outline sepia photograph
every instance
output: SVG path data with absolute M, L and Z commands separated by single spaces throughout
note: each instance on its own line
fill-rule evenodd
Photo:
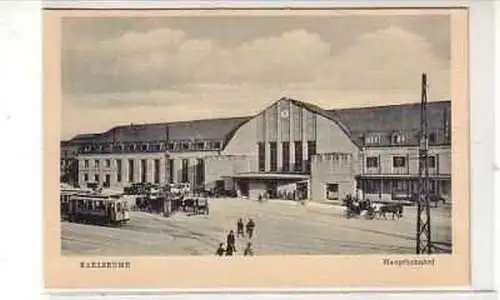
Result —
M 457 135 L 463 134 L 467 114 L 457 115 L 456 111 L 467 106 L 466 86 L 454 93 L 454 85 L 466 76 L 463 57 L 456 54 L 466 50 L 466 44 L 457 45 L 454 36 L 462 33 L 451 8 L 418 13 L 410 11 L 307 11 L 234 11 L 230 13 L 173 10 L 166 14 L 55 11 L 58 34 L 54 41 L 54 85 L 59 97 L 51 113 L 58 118 L 49 136 L 58 143 L 51 156 L 59 157 L 58 180 L 60 190 L 51 192 L 51 238 L 58 238 L 57 254 L 64 258 L 86 257 L 78 262 L 81 268 L 93 268 L 92 258 L 123 257 L 211 257 L 219 260 L 254 260 L 260 257 L 347 256 L 379 255 L 380 266 L 406 265 L 433 268 L 439 259 L 456 255 L 456 223 L 462 232 L 467 230 L 468 192 L 455 192 L 458 164 L 467 177 L 467 167 L 455 143 Z M 465 178 L 458 178 L 462 189 L 467 189 Z M 457 208 L 464 219 L 455 223 Z M 120 265 L 129 269 L 131 259 Z

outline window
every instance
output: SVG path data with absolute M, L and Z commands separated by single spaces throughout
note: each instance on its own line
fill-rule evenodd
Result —
M 169 183 L 173 183 L 174 181 L 174 159 L 170 159 L 168 160 L 169 172 L 169 177 L 168 179 Z
M 157 152 L 161 152 L 162 148 L 162 144 L 156 144 L 154 148 L 155 151 Z
M 311 170 L 311 160 L 312 156 L 316 154 L 316 141 L 308 141 L 307 144 L 308 153 L 307 166 L 307 172 L 310 172 Z
M 183 183 L 187 183 L 188 181 L 188 169 L 189 163 L 188 159 L 183 159 L 182 162 L 182 169 L 181 178 Z
M 378 168 L 378 157 L 367 157 L 366 160 L 366 164 L 367 168 Z
M 400 134 L 397 134 L 393 135 L 393 143 L 396 144 L 401 144 L 405 142 L 405 136 Z
M 433 131 L 432 133 L 430 133 L 428 137 L 430 145 L 431 144 L 435 144 L 436 142 L 436 135 Z
M 128 162 L 129 165 L 128 170 L 128 182 L 134 183 L 134 161 L 133 159 L 129 159 Z
M 429 187 L 428 185 L 429 191 L 429 193 L 434 194 L 436 193 L 436 181 L 432 180 L 429 181 Z
M 204 183 L 204 160 L 202 159 L 197 159 L 196 172 L 196 185 L 200 186 L 201 185 Z
M 265 145 L 263 142 L 259 142 L 261 143 L 258 143 L 258 163 L 259 171 L 264 172 L 265 170 Z
M 330 183 L 326 184 L 326 198 L 329 200 L 338 200 L 339 195 L 338 194 L 339 191 L 337 190 L 339 189 L 338 184 L 333 184 Z
M 189 143 L 185 142 L 183 143 L 182 144 L 182 150 L 189 150 Z
M 154 162 L 154 183 L 159 183 L 160 181 L 160 161 L 159 159 L 155 159 Z
M 147 181 L 147 176 L 146 178 L 147 172 L 147 160 L 145 159 L 141 159 L 141 181 L 142 183 L 146 183 Z
M 105 177 L 104 187 L 110 187 L 111 179 L 109 174 L 106 174 Z
M 448 181 L 441 181 L 440 186 L 440 190 L 443 195 L 449 195 L 450 191 L 450 182 Z
M 89 181 L 89 177 L 88 173 L 84 173 L 84 181 L 87 182 Z
M 378 194 L 381 192 L 380 189 L 380 182 L 375 180 L 366 180 L 364 183 L 364 189 L 366 194 Z
M 130 146 L 129 144 L 129 149 L 132 153 L 133 152 L 136 150 L 136 145 L 135 144 L 131 144 Z
M 168 150 L 173 150 L 174 148 L 174 143 L 169 143 L 168 146 Z
M 401 168 L 405 167 L 406 163 L 406 157 L 402 156 L 394 156 L 393 159 L 393 167 L 396 168 Z
M 84 160 L 84 166 L 85 168 L 89 168 L 89 160 L 85 159 L 87 160 Z
M 106 167 L 109 168 L 111 164 L 110 161 L 110 159 L 106 159 L 105 162 Z
M 295 159 L 294 170 L 300 172 L 302 171 L 303 151 L 302 146 L 302 141 L 296 141 L 294 142 L 295 150 Z
M 430 168 L 434 168 L 436 167 L 436 163 L 435 156 L 428 156 L 428 167 Z M 420 159 L 422 160 L 419 160 L 419 165 L 422 167 L 424 167 L 423 163 L 424 161 L 424 159 Z
M 204 148 L 204 143 L 202 142 L 196 142 L 195 147 L 197 150 L 203 150 Z
M 94 181 L 97 183 L 99 183 L 100 179 L 98 174 L 95 174 L 94 177 Z
M 146 144 L 142 144 L 141 147 L 142 151 L 147 151 L 149 147 L 148 146 L 150 145 Z
M 100 166 L 100 161 L 99 160 L 95 160 L 94 165 L 95 163 L 95 168 L 99 168 Z
M 392 193 L 397 195 L 398 194 L 408 194 L 409 192 L 409 182 L 402 180 L 394 180 L 392 184 Z
M 277 170 L 277 146 L 276 142 L 269 142 L 270 148 L 270 171 L 272 172 L 276 172 Z
M 214 143 L 214 147 L 217 149 L 220 149 L 221 147 L 221 142 L 218 141 Z
M 117 173 L 117 182 L 121 182 L 122 180 L 122 162 L 119 158 L 117 161 L 116 159 Z
M 290 146 L 289 142 L 282 142 L 282 169 L 284 172 L 288 172 L 290 169 Z
M 378 135 L 370 135 L 365 137 L 365 144 L 376 144 L 380 143 L 380 136 Z

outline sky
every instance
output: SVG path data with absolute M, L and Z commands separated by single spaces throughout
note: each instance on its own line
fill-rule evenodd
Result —
M 68 139 L 77 134 L 103 132 L 117 125 L 254 115 L 281 97 L 288 97 L 318 105 L 324 108 L 340 108 L 416 102 L 420 101 L 420 79 L 423 72 L 427 73 L 429 84 L 429 101 L 450 100 L 450 18 L 445 15 L 348 15 L 330 15 L 326 16 L 214 16 L 141 17 L 65 17 L 62 22 L 61 68 L 62 76 L 62 139 Z

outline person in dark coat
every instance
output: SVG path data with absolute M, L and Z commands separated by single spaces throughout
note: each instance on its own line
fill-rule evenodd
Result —
M 247 246 L 244 251 L 244 256 L 253 256 L 254 254 L 252 247 L 252 246 L 251 242 L 248 242 Z
M 235 241 L 235 237 L 234 232 L 235 231 L 231 230 L 227 237 L 227 242 L 226 255 L 233 255 L 233 252 L 236 252 Z
M 223 256 L 226 251 L 224 248 L 224 247 L 223 243 L 220 243 L 218 249 L 216 251 L 216 255 L 219 256 Z
M 254 223 L 253 219 L 250 219 L 247 224 L 246 226 L 246 230 L 248 235 L 250 239 L 252 238 L 255 226 L 255 221 Z
M 244 233 L 244 224 L 242 219 L 240 217 L 237 223 L 237 237 L 240 237 L 240 234 L 243 238 L 245 236 Z

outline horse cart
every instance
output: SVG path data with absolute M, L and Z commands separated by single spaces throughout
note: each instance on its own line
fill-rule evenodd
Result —
M 346 218 L 355 218 L 359 217 L 363 215 L 367 219 L 382 218 L 387 219 L 386 214 L 391 214 L 393 221 L 395 218 L 400 219 L 403 215 L 403 203 L 372 203 L 369 199 L 363 200 L 359 200 L 349 196 L 347 196 L 344 200 L 343 204 L 346 208 L 345 213 Z
M 204 215 L 209 215 L 209 206 L 208 201 L 206 198 L 191 197 L 183 199 L 182 203 L 183 211 L 190 214 L 195 215 L 203 214 Z

